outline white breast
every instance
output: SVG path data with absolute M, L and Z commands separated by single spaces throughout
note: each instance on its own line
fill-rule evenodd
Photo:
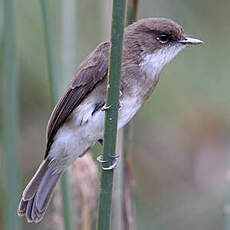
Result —
M 141 70 L 147 74 L 147 76 L 155 78 L 155 76 L 158 76 L 163 67 L 175 57 L 180 51 L 186 47 L 185 45 L 179 44 L 177 45 L 171 46 L 162 48 L 152 54 L 147 54 L 143 57 L 144 59 L 140 64 Z
M 138 101 L 136 97 L 129 97 L 127 98 L 126 98 L 121 101 L 120 102 L 120 107 L 118 117 L 118 129 L 121 128 L 129 122 L 139 109 L 141 107 L 141 103 L 139 102 Z

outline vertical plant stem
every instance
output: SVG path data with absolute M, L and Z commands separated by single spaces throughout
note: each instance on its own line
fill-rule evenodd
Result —
M 106 111 L 105 122 L 104 144 L 103 155 L 103 160 L 109 160 L 107 166 L 105 163 L 105 167 L 108 167 L 111 162 L 110 154 L 115 154 L 116 141 L 117 129 L 118 107 L 120 81 L 121 67 L 122 53 L 123 31 L 124 27 L 125 5 L 125 0 L 114 0 L 113 3 L 112 24 L 111 41 L 112 43 L 109 70 L 109 75 L 107 96 L 106 105 L 111 107 Z M 102 170 L 101 179 L 101 184 L 99 204 L 98 215 L 97 230 L 110 230 L 110 223 L 111 203 L 113 183 L 113 170 L 106 171 Z
M 124 230 L 124 226 L 123 209 L 123 198 L 124 170 L 124 164 L 123 145 L 123 129 L 122 129 L 118 131 L 117 138 L 116 153 L 120 155 L 119 162 L 119 167 L 115 170 L 114 175 L 113 195 L 112 196 L 112 210 L 111 229 L 114 230 Z
M 127 0 L 127 9 L 126 24 L 127 25 L 131 24 L 136 21 L 137 17 L 138 1 L 139 0 Z
M 61 4 L 61 58 L 62 74 L 64 82 L 68 83 L 71 79 L 76 70 L 76 65 L 77 67 L 80 63 L 78 52 L 80 46 L 79 42 L 78 34 L 80 23 L 80 19 L 81 15 L 78 14 L 79 8 L 80 0 L 68 0 L 66 1 L 62 1 Z
M 229 194 L 228 194 L 226 198 L 225 199 L 224 214 L 225 221 L 224 226 L 224 230 L 230 230 L 230 198 Z M 227 185 L 227 189 L 228 193 L 229 193 L 230 193 L 230 170 L 228 167 L 226 174 Z M 230 162 L 230 158 L 228 155 L 229 160 L 228 158 L 228 165 Z
M 69 183 L 68 176 L 67 172 L 64 172 L 61 179 L 62 198 L 63 218 L 64 222 L 64 226 L 65 230 L 70 230 L 72 229 L 71 224 L 71 216 L 69 196 Z
M 56 102 L 57 102 L 59 97 L 58 92 L 58 80 L 57 69 L 54 56 L 52 49 L 52 42 L 50 34 L 50 29 L 51 29 L 49 17 L 48 12 L 49 7 L 48 0 L 40 0 L 41 6 L 43 23 L 44 33 L 45 44 L 46 50 L 47 62 L 48 70 L 49 84 L 51 95 L 51 99 L 52 107 L 55 106 Z
M 5 229 L 10 230 L 20 230 L 20 222 L 17 214 L 19 183 L 18 156 L 17 158 L 18 150 L 18 84 L 18 80 L 16 72 L 16 55 L 15 32 L 15 25 L 14 0 L 5 0 L 4 3 L 4 67 L 3 92 L 4 92 L 3 109 L 3 128 L 5 160 L 5 177 L 6 193 L 5 205 L 6 209 L 5 214 Z
M 56 103 L 58 99 L 58 80 L 57 69 L 52 48 L 52 42 L 50 34 L 51 25 L 50 27 L 50 21 L 48 17 L 48 4 L 47 0 L 40 0 L 44 27 L 45 43 L 47 55 L 48 71 L 50 86 L 52 103 L 53 107 Z M 71 217 L 69 197 L 68 181 L 68 177 L 67 172 L 64 172 L 62 177 L 61 180 L 63 211 L 63 215 L 64 223 L 65 230 L 71 230 Z
M 123 153 L 124 157 L 123 170 L 123 190 L 122 194 L 123 194 L 122 200 L 123 206 L 122 212 L 123 220 L 123 230 L 132 230 L 133 228 L 133 217 L 132 196 L 132 166 L 130 158 L 130 155 L 132 151 L 133 143 L 132 138 L 133 140 L 133 122 L 130 122 L 123 130 L 124 134 L 123 135 Z M 138 0 L 128 0 L 127 3 L 126 26 L 136 21 L 137 18 Z
M 123 130 L 123 137 L 124 135 L 123 142 L 123 153 L 124 157 L 123 170 L 123 184 L 122 189 L 123 187 L 122 196 L 123 194 L 122 199 L 123 208 L 122 206 L 123 226 L 123 230 L 133 230 L 134 223 L 133 222 L 133 214 L 132 193 L 132 179 L 133 181 L 132 174 L 132 168 L 131 155 L 133 148 L 133 128 L 132 123 L 131 121 Z

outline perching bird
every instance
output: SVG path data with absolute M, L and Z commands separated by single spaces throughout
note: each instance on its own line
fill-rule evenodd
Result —
M 81 156 L 98 141 L 103 139 L 104 129 L 104 121 L 105 113 L 104 109 L 107 85 L 107 80 L 109 59 L 111 44 L 110 42 L 104 42 L 99 45 L 83 62 L 79 67 L 74 77 L 68 86 L 62 98 L 59 100 L 52 113 L 47 128 L 47 143 L 44 160 L 42 162 L 36 173 L 27 186 L 24 191 L 18 209 L 18 215 L 22 216 L 26 216 L 28 222 L 38 222 L 42 219 L 47 207 L 56 184 L 65 169 L 79 157 Z M 137 21 L 124 29 L 123 51 L 118 118 L 118 129 L 126 125 L 144 103 L 150 96 L 159 80 L 159 74 L 164 65 L 170 61 L 182 50 L 187 46 L 191 44 L 201 44 L 202 41 L 188 37 L 181 26 L 169 19 L 163 18 L 148 18 Z M 104 169 L 112 169 L 114 166 Z

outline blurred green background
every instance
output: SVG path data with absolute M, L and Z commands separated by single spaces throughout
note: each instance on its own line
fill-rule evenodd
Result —
M 160 81 L 153 95 L 140 111 L 134 118 L 134 150 L 133 154 L 134 164 L 135 183 L 136 223 L 137 229 L 154 230 L 192 230 L 196 229 L 209 230 L 219 230 L 224 229 L 224 209 L 228 191 L 226 175 L 229 164 L 228 160 L 230 147 L 230 95 L 229 91 L 230 79 L 229 72 L 230 64 L 230 1 L 224 0 L 218 2 L 213 0 L 192 1 L 186 0 L 140 0 L 138 18 L 158 16 L 170 18 L 182 25 L 188 34 L 205 41 L 205 45 L 185 49 L 169 64 L 162 71 Z M 18 76 L 20 80 L 20 129 L 19 150 L 21 185 L 21 191 L 43 157 L 45 145 L 45 129 L 51 111 L 42 21 L 39 1 L 15 1 L 17 59 L 18 63 Z M 95 48 L 97 44 L 109 38 L 111 11 L 111 1 L 105 0 L 75 0 L 75 7 L 76 27 L 72 28 L 74 43 L 69 36 L 70 49 L 74 62 L 67 63 L 68 75 L 61 67 L 61 63 L 66 62 L 63 41 L 63 1 L 46 0 L 50 3 L 49 15 L 52 20 L 52 39 L 56 61 L 58 65 L 58 75 L 63 83 L 60 87 L 62 93 L 81 61 Z M 4 198 L 3 173 L 0 173 L 0 229 L 3 229 Z M 3 0 L 0 0 L 0 53 L 3 49 Z M 4 56 L 0 55 L 0 83 L 2 86 L 2 69 Z M 24 229 L 39 229 L 38 225 L 24 224 Z M 1 89 L 0 94 L 0 104 L 2 109 L 2 93 Z M 0 151 L 3 152 L 1 141 Z M 3 165 L 1 160 L 1 171 Z

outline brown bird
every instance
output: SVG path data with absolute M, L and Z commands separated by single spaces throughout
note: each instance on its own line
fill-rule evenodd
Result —
M 75 159 L 81 156 L 98 141 L 102 140 L 104 132 L 105 102 L 109 59 L 111 42 L 104 42 L 99 45 L 83 62 L 79 67 L 74 77 L 68 86 L 62 98 L 59 100 L 52 113 L 47 128 L 47 144 L 44 159 L 34 176 L 24 190 L 18 209 L 18 215 L 22 216 L 26 216 L 28 222 L 39 222 L 42 218 L 46 210 L 55 186 L 63 172 Z M 119 104 L 118 121 L 118 129 L 126 125 L 144 103 L 150 96 L 159 80 L 159 74 L 164 65 L 173 59 L 182 49 L 191 44 L 201 44 L 202 41 L 188 37 L 181 26 L 169 19 L 163 18 L 148 18 L 137 21 L 124 29 L 123 51 Z M 114 168 L 118 162 L 114 158 L 114 164 L 103 170 L 110 170 Z

